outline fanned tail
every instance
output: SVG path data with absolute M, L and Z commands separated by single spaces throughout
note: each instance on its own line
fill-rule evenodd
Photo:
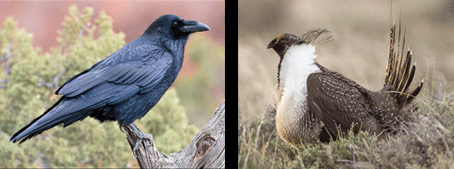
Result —
M 411 64 L 412 56 L 411 48 L 406 52 L 406 56 L 404 60 L 405 35 L 405 32 L 403 37 L 402 48 L 400 47 L 401 33 L 401 24 L 399 19 L 399 27 L 398 31 L 397 42 L 396 41 L 396 25 L 394 21 L 391 27 L 390 42 L 389 53 L 389 57 L 385 77 L 385 83 L 384 88 L 389 91 L 393 91 L 393 95 L 397 100 L 398 106 L 399 104 L 399 109 L 411 102 L 419 93 L 423 85 L 423 82 L 414 90 L 411 92 L 407 92 L 408 88 L 412 82 L 415 72 L 416 66 Z

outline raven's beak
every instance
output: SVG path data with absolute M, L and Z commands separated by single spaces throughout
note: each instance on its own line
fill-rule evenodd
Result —
M 210 29 L 208 26 L 203 23 L 195 21 L 183 21 L 184 26 L 180 27 L 180 31 L 182 32 L 189 33 L 197 32 L 206 31 Z

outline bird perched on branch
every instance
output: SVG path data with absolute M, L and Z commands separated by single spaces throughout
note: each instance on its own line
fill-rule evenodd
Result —
M 415 65 L 411 65 L 412 52 L 408 50 L 404 59 L 404 51 L 400 49 L 400 28 L 397 44 L 398 48 L 396 52 L 396 28 L 395 23 L 391 28 L 391 35 L 389 53 L 384 86 L 381 90 L 374 92 L 366 89 L 339 73 L 329 70 L 315 61 L 316 57 L 314 42 L 320 35 L 328 32 L 327 30 L 319 29 L 312 30 L 300 37 L 290 34 L 279 35 L 268 44 L 267 48 L 273 48 L 280 58 L 278 69 L 278 100 L 275 119 L 277 132 L 283 140 L 292 145 L 297 146 L 307 142 L 315 142 L 328 135 L 335 139 L 339 135 L 338 130 L 344 134 L 351 129 L 356 133 L 361 130 L 367 131 L 378 134 L 394 123 L 401 114 L 403 108 L 415 98 L 422 88 L 423 82 L 414 90 L 408 93 L 408 88 L 412 81 L 415 71 Z M 402 45 L 403 50 L 405 41 L 405 36 Z M 321 40 L 326 41 L 329 37 Z
M 62 123 L 66 126 L 90 116 L 102 122 L 107 121 L 118 121 L 120 128 L 127 125 L 135 129 L 133 122 L 137 119 L 143 117 L 160 99 L 176 78 L 182 66 L 184 55 L 184 50 L 188 37 L 191 33 L 209 30 L 209 27 L 202 23 L 195 21 L 185 20 L 178 16 L 174 15 L 163 15 L 154 21 L 140 37 L 130 42 L 120 49 L 101 61 L 95 64 L 90 68 L 73 77 L 63 84 L 54 94 L 63 95 L 57 102 L 40 116 L 32 121 L 13 135 L 10 141 L 15 142 L 20 140 L 20 143 L 27 140 L 40 133 Z

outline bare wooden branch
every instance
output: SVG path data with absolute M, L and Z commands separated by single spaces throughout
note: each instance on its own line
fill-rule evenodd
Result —
M 143 133 L 128 126 L 124 127 L 126 132 L 128 141 L 136 157 L 141 168 L 225 168 L 225 100 L 223 100 L 209 121 L 205 124 L 204 128 L 196 134 L 190 144 L 184 149 L 176 153 L 173 153 L 169 155 L 158 152 L 154 144 L 151 134 Z

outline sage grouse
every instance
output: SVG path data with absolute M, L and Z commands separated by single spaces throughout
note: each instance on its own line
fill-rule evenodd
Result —
M 269 43 L 267 48 L 273 48 L 280 58 L 278 69 L 278 102 L 276 106 L 276 129 L 281 138 L 291 145 L 298 146 L 306 142 L 315 142 L 328 136 L 328 141 L 332 138 L 346 133 L 352 128 L 355 134 L 362 130 L 378 134 L 383 131 L 391 124 L 395 123 L 397 118 L 401 115 L 402 109 L 415 98 L 423 86 L 423 82 L 413 91 L 407 92 L 415 73 L 415 65 L 411 65 L 412 53 L 409 49 L 404 59 L 403 51 L 405 40 L 403 37 L 402 49 L 400 49 L 400 30 L 396 46 L 396 28 L 395 23 L 391 28 L 389 55 L 383 88 L 375 93 L 363 87 L 339 73 L 329 70 L 315 61 L 316 57 L 314 42 L 320 34 L 327 32 L 327 30 L 317 29 L 309 31 L 300 38 L 291 34 L 283 34 L 278 36 Z

